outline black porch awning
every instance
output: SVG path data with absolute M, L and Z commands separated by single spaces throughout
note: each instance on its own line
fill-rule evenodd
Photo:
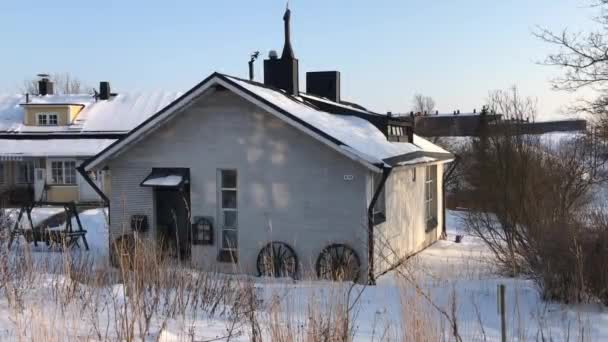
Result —
M 140 186 L 145 187 L 168 188 L 179 188 L 185 184 L 189 184 L 190 180 L 189 177 L 189 169 L 185 168 L 153 168 L 151 173 L 141 182 Z

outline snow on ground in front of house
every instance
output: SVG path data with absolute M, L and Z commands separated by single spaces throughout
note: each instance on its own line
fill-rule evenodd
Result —
M 463 212 L 448 211 L 447 221 L 448 239 L 439 241 L 419 254 L 415 261 L 426 274 L 428 283 L 432 289 L 434 298 L 445 307 L 449 301 L 449 296 L 455 290 L 457 301 L 458 311 L 457 315 L 464 340 L 484 340 L 479 321 L 483 322 L 483 327 L 489 341 L 500 340 L 500 319 L 497 306 L 497 289 L 500 284 L 506 285 L 507 334 L 509 338 L 525 340 L 539 340 L 542 333 L 546 339 L 558 341 L 565 340 L 567 335 L 572 340 L 579 340 L 580 335 L 584 333 L 584 340 L 608 340 L 608 311 L 606 307 L 594 304 L 580 305 L 567 305 L 542 301 L 534 283 L 530 280 L 518 278 L 506 278 L 496 273 L 492 266 L 492 255 L 481 240 L 468 234 L 463 228 L 462 218 Z M 455 243 L 454 238 L 458 233 L 464 236 L 462 243 Z
M 385 331 L 389 337 L 400 337 L 400 331 L 412 326 L 403 322 L 414 315 L 420 319 L 428 315 L 430 324 L 444 330 L 449 341 L 449 328 L 445 322 L 441 323 L 440 315 L 425 298 L 416 294 L 414 284 L 403 280 L 399 273 L 411 274 L 420 290 L 427 294 L 438 307 L 448 312 L 455 293 L 458 328 L 464 341 L 498 341 L 500 334 L 500 319 L 497 309 L 497 285 L 506 284 L 508 340 L 538 340 L 542 334 L 548 340 L 560 341 L 569 335 L 572 340 L 578 340 L 583 330 L 586 341 L 608 340 L 608 310 L 598 305 L 567 305 L 543 302 L 531 280 L 501 277 L 494 272 L 489 251 L 478 238 L 470 236 L 463 230 L 460 218 L 461 212 L 448 211 L 447 221 L 448 239 L 439 241 L 409 260 L 405 267 L 381 277 L 376 287 L 355 286 L 351 299 L 362 293 L 352 312 L 356 341 L 380 340 Z M 318 281 L 293 281 L 253 278 L 260 307 L 258 312 L 264 335 L 266 336 L 271 304 L 278 300 L 285 321 L 302 322 L 324 310 L 344 298 L 351 285 Z M 63 312 L 50 298 L 52 280 L 47 281 L 26 293 L 27 311 L 52 318 L 51 329 L 63 329 L 68 336 L 81 338 L 92 332 L 89 320 L 79 312 Z M 231 323 L 227 318 L 199 313 L 194 316 L 167 320 L 158 340 L 165 341 L 190 340 L 191 332 L 196 340 L 214 339 L 225 335 Z M 93 209 L 79 213 L 92 251 L 99 265 L 107 262 L 108 236 L 105 211 L 101 209 Z M 15 312 L 9 308 L 6 298 L 3 294 L 0 298 L 0 340 L 12 340 L 23 321 L 15 318 Z M 36 257 L 45 258 L 58 252 L 50 252 L 43 246 L 33 250 Z M 230 340 L 250 341 L 248 326 L 244 324 L 240 335 Z M 147 340 L 155 340 L 163 323 L 153 319 L 153 332 Z M 460 244 L 453 241 L 456 235 L 465 236 Z M 110 318 L 101 318 L 103 323 L 113 324 Z M 112 291 L 120 291 L 121 285 L 114 285 Z M 294 324 L 293 329 L 298 330 L 301 324 Z
M 31 217 L 33 225 L 35 226 L 39 224 L 46 219 L 56 214 L 60 213 L 64 211 L 63 207 L 46 206 L 44 207 L 38 207 L 33 209 L 31 213 Z M 3 210 L 6 212 L 4 213 L 8 215 L 10 222 L 16 221 L 19 216 L 21 208 L 8 208 Z M 23 212 L 20 222 L 20 227 L 23 229 L 31 229 L 31 226 L 25 212 Z
M 83 229 L 88 232 L 85 235 L 89 247 L 89 251 L 85 250 L 82 241 L 78 241 L 78 247 L 72 250 L 72 254 L 76 254 L 86 256 L 98 267 L 104 267 L 108 265 L 109 255 L 108 251 L 109 247 L 107 219 L 107 209 L 98 208 L 85 210 L 79 213 L 79 216 Z M 41 242 L 35 247 L 33 243 L 27 244 L 24 238 L 20 237 L 14 244 L 18 247 L 23 247 L 27 246 L 33 253 L 34 257 L 41 259 L 50 258 L 55 258 L 60 259 L 61 255 L 56 249 L 50 248 Z M 45 220 L 54 215 L 64 212 L 64 207 L 56 207 L 46 206 L 44 207 L 37 207 L 32 210 L 31 214 L 33 226 L 36 226 Z M 19 217 L 19 209 L 4 209 L 9 216 L 10 227 L 12 230 L 14 222 Z M 31 225 L 24 214 L 20 221 L 20 227 L 23 229 L 31 229 Z M 56 231 L 65 229 L 65 223 L 56 227 L 47 227 Z M 72 224 L 73 230 L 78 230 L 78 226 L 76 218 L 72 218 Z

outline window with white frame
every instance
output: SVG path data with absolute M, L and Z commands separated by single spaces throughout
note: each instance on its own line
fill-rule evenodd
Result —
M 437 223 L 437 181 L 436 183 L 437 175 L 437 165 L 426 166 L 425 173 L 425 216 L 427 224 L 427 229 L 432 229 L 436 227 Z
M 219 191 L 220 199 L 221 240 L 221 249 L 229 251 L 236 251 L 238 248 L 238 233 L 237 229 L 238 225 L 237 187 L 237 170 L 220 170 L 220 187 Z
M 38 113 L 37 116 L 37 124 L 41 126 L 54 126 L 58 125 L 58 114 L 56 113 Z
M 34 181 L 34 161 L 22 161 L 17 163 L 17 166 L 16 180 L 18 184 L 32 184 Z
M 76 184 L 76 161 L 51 161 L 51 180 L 53 184 L 74 185 Z

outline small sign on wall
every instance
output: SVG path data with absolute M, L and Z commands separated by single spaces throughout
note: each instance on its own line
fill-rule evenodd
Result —
M 347 181 L 352 181 L 354 178 L 354 176 L 352 175 L 344 175 L 344 180 Z

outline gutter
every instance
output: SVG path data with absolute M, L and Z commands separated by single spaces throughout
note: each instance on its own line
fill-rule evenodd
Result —
M 368 285 L 375 285 L 376 281 L 374 273 L 374 225 L 374 208 L 377 201 L 379 197 L 381 192 L 384 188 L 387 180 L 392 171 L 392 168 L 384 166 L 382 166 L 382 178 L 378 186 L 375 191 L 369 206 L 368 209 L 368 265 Z
M 79 132 L 71 133 L 57 133 L 49 132 L 31 133 L 0 133 L 0 139 L 21 140 L 38 140 L 69 139 L 73 140 L 82 139 L 118 139 L 122 138 L 126 134 L 118 133 L 83 133 Z
M 84 163 L 75 168 L 77 169 L 77 170 L 83 178 L 103 200 L 105 205 L 109 207 L 110 202 L 109 198 L 105 195 L 89 177 L 85 170 L 84 169 Z
M 445 186 L 445 182 L 442 178 L 443 183 L 442 186 L 442 231 L 441 238 L 445 239 L 447 238 L 446 221 L 446 201 L 445 194 L 446 196 Z

